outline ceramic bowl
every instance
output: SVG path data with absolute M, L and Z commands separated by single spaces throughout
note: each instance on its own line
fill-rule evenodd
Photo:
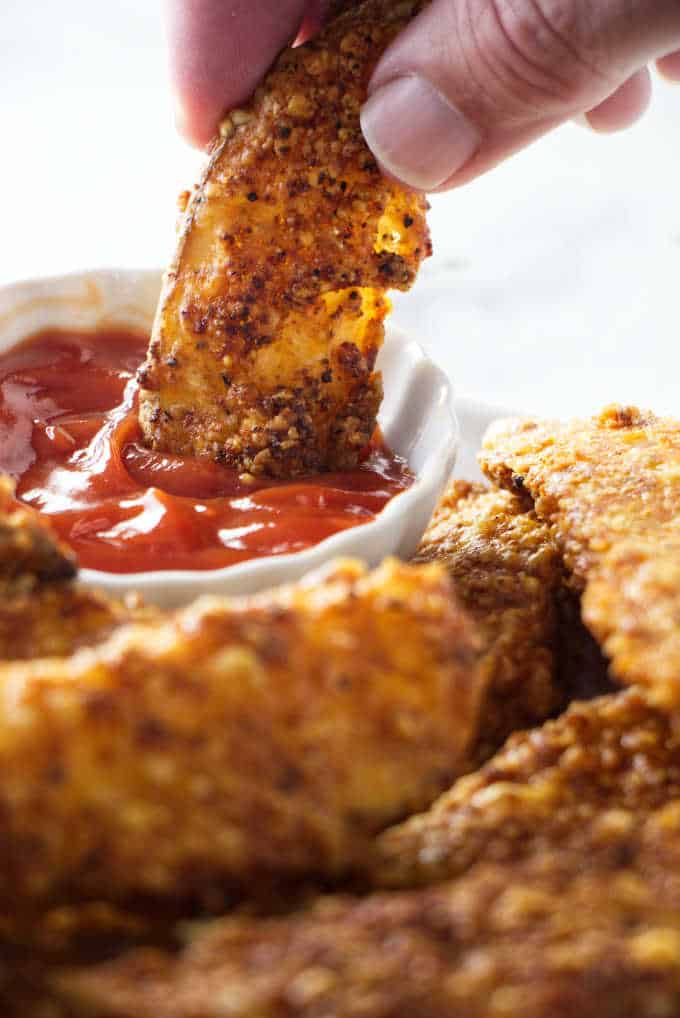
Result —
M 390 327 L 378 363 L 384 378 L 385 399 L 378 419 L 389 447 L 405 458 L 416 478 L 412 486 L 392 499 L 373 521 L 333 535 L 312 548 L 291 554 L 264 557 L 212 571 L 166 571 L 120 574 L 84 569 L 79 573 L 82 582 L 118 596 L 134 590 L 150 601 L 165 607 L 179 606 L 201 593 L 246 594 L 294 580 L 336 556 L 353 556 L 375 566 L 388 554 L 406 558 L 414 552 L 440 494 L 453 469 L 458 445 L 458 429 L 453 407 L 451 383 L 443 371 L 432 363 L 417 343 L 399 330 Z M 99 270 L 17 283 L 0 288 L 0 352 L 43 328 L 97 329 L 114 326 L 150 330 L 160 287 L 159 271 Z

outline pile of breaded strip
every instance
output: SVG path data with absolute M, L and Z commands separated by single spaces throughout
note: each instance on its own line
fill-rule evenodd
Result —
M 114 604 L 77 586 L 72 563 L 33 516 L 13 509 L 8 490 L 0 523 L 0 925 L 0 1013 L 75 1018 L 544 1018 L 675 1018 L 680 1007 L 680 423 L 615 405 L 594 419 L 566 424 L 529 420 L 500 421 L 487 436 L 480 460 L 492 486 L 455 481 L 442 499 L 413 564 L 388 561 L 372 573 L 346 560 L 293 587 L 240 600 L 202 599 L 177 614 L 163 615 L 136 603 Z

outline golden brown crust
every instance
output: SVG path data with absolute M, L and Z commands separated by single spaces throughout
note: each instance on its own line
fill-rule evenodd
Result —
M 93 964 L 120 954 L 141 944 L 163 946 L 173 943 L 172 932 L 174 925 L 168 916 L 122 912 L 103 902 L 56 909 L 41 917 L 26 930 L 27 940 L 24 944 L 13 938 L 0 940 L 0 1013 L 3 1018 L 72 1018 L 73 1012 L 65 1003 L 58 1000 L 50 983 L 50 975 L 59 967 Z
M 370 574 L 354 562 L 338 563 L 323 576 L 267 595 L 233 601 L 206 599 L 165 620 L 119 628 L 108 641 L 67 658 L 4 664 L 0 694 L 0 908 L 10 925 L 30 907 L 103 896 L 114 903 L 136 894 L 178 897 L 216 895 L 220 885 L 240 884 L 263 875 L 337 874 L 363 858 L 373 835 L 391 821 L 429 803 L 449 782 L 475 733 L 479 695 L 478 640 L 468 620 L 452 602 L 449 580 L 438 566 L 405 566 L 392 561 Z
M 3 944 L 0 956 L 0 1012 L 4 1018 L 73 1018 L 73 1012 L 70 1007 L 59 1002 L 46 980 L 46 968 L 41 962 L 18 960 L 7 953 L 7 948 Z
M 354 466 L 374 429 L 382 389 L 373 364 L 382 341 L 387 289 L 410 287 L 421 260 L 430 253 L 424 197 L 382 177 L 360 131 L 359 113 L 373 67 L 389 42 L 424 4 L 424 0 L 368 0 L 352 7 L 304 46 L 284 51 L 247 108 L 233 112 L 225 121 L 205 173 L 188 204 L 174 260 L 167 273 L 146 365 L 141 374 L 140 418 L 148 441 L 157 449 L 211 456 L 247 472 L 286 476 L 323 469 L 342 469 Z
M 634 538 L 622 541 L 607 554 L 589 581 L 583 596 L 583 617 L 610 659 L 614 676 L 627 683 L 638 681 L 648 687 L 656 702 L 667 709 L 675 711 L 680 703 L 680 535 L 671 539 L 650 534 L 648 538 Z
M 564 692 L 558 682 L 555 655 L 557 624 L 555 597 L 563 578 L 558 552 L 547 526 L 528 513 L 518 498 L 506 492 L 463 481 L 454 481 L 441 499 L 415 558 L 415 562 L 438 562 L 445 566 L 453 581 L 457 598 L 481 631 L 485 644 L 484 664 L 487 675 L 486 693 L 480 712 L 480 734 L 474 757 L 480 762 L 488 758 L 512 732 L 543 721 L 564 702 Z
M 607 887 L 597 875 L 515 873 L 512 887 L 504 865 L 487 864 L 460 882 L 420 892 L 373 896 L 361 901 L 329 901 L 304 917 L 269 922 L 225 921 L 178 960 L 155 951 L 141 952 L 117 964 L 67 977 L 61 983 L 78 1018 L 134 1018 L 155 1014 L 167 1018 L 413 1018 L 618 1018 L 629 1016 L 675 1018 L 680 1001 L 680 936 L 676 895 L 666 901 L 659 886 L 650 887 L 625 868 L 613 874 Z
M 159 613 L 135 600 L 125 603 L 113 601 L 95 592 L 63 582 L 43 585 L 29 593 L 21 592 L 0 600 L 0 661 L 4 661 L 69 656 L 77 650 L 103 641 L 118 627 L 134 620 L 149 621 L 159 617 Z
M 585 587 L 582 616 L 612 661 L 613 675 L 626 682 L 649 685 L 657 702 L 671 706 L 680 700 L 680 421 L 660 418 L 632 407 L 612 406 L 592 420 L 561 424 L 557 422 L 511 421 L 496 425 L 485 440 L 481 463 L 491 478 L 533 499 L 537 515 L 550 523 L 576 583 Z
M 443 815 L 439 805 L 435 850 L 443 853 L 434 873 L 458 876 L 426 888 L 368 895 L 365 899 L 324 899 L 311 909 L 280 920 L 226 919 L 203 931 L 179 958 L 155 951 L 139 952 L 106 966 L 62 977 L 59 984 L 80 1015 L 122 1018 L 154 1013 L 166 1018 L 326 1018 L 452 1018 L 619 1018 L 623 1015 L 672 1018 L 680 1006 L 680 884 L 677 864 L 680 823 L 680 747 L 665 716 L 655 711 L 640 693 L 633 691 L 572 708 L 564 718 L 516 739 L 478 775 L 459 782 Z M 397 833 L 401 852 L 424 854 L 432 845 L 424 836 L 427 817 L 405 837 Z

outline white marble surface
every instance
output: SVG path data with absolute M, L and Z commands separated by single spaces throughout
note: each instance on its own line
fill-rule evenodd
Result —
M 637 128 L 613 138 L 598 138 L 571 124 L 473 185 L 433 200 L 432 224 L 436 251 L 414 293 L 397 299 L 397 319 L 411 329 L 452 374 L 460 391 L 493 401 L 546 413 L 587 412 L 612 399 L 637 401 L 666 411 L 678 410 L 680 391 L 680 88 L 657 83 L 654 108 Z M 165 262 L 172 242 L 175 194 L 195 178 L 200 159 L 174 135 L 160 23 L 161 0 L 41 0 L 6 0 L 0 7 L 0 118 L 2 142 L 0 177 L 3 199 L 0 281 L 94 266 L 153 266 Z

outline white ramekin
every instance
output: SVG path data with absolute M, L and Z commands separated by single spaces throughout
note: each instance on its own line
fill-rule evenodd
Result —
M 378 361 L 384 380 L 385 396 L 379 420 L 389 446 L 406 459 L 417 480 L 410 488 L 392 499 L 374 521 L 333 535 L 312 548 L 291 554 L 263 557 L 211 572 L 182 570 L 118 574 L 88 569 L 80 570 L 80 581 L 118 596 L 134 590 L 150 601 L 165 607 L 179 606 L 201 593 L 246 594 L 294 580 L 333 557 L 352 555 L 374 566 L 387 555 L 410 556 L 415 549 L 440 494 L 452 471 L 458 446 L 458 431 L 449 379 L 411 338 L 391 327 Z M 0 352 L 37 331 L 49 328 L 95 329 L 116 326 L 150 330 L 162 278 L 158 271 L 98 270 L 20 282 L 0 288 Z

